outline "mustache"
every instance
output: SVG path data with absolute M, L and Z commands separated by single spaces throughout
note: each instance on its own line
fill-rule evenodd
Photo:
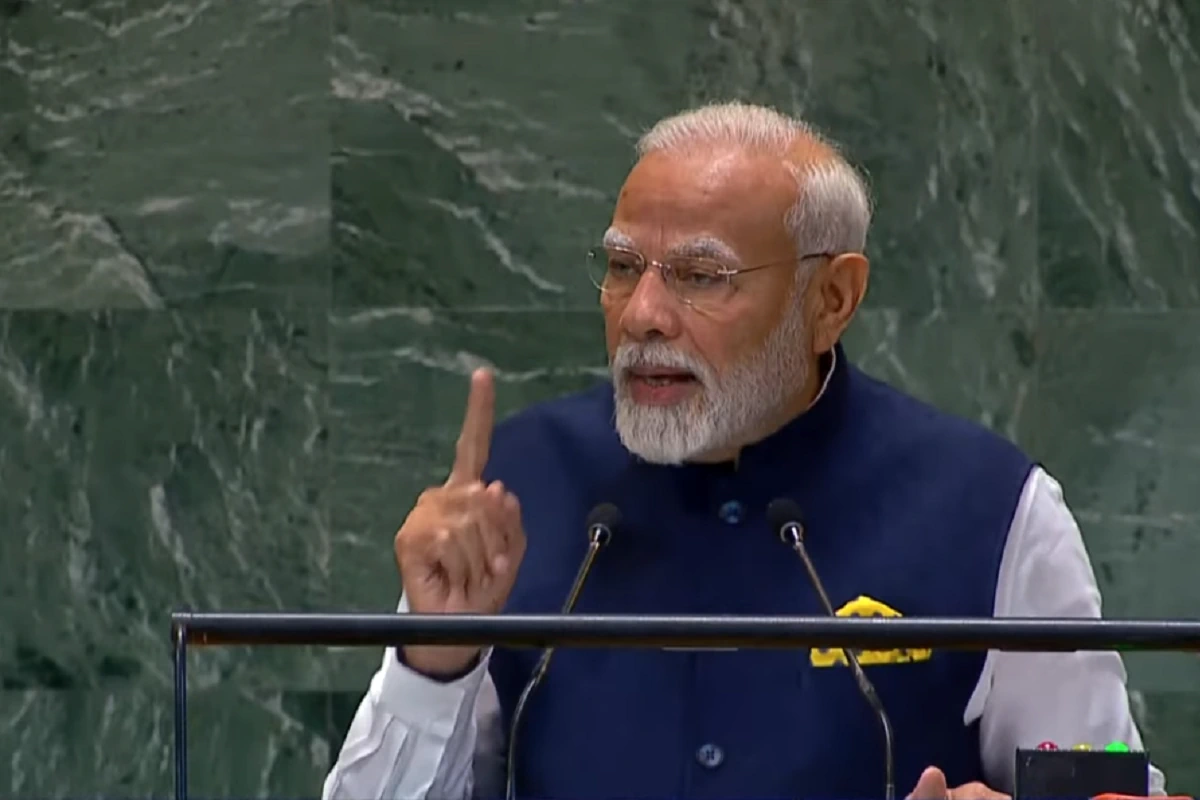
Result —
M 703 385 L 711 385 L 715 377 L 713 370 L 707 363 L 695 356 L 681 352 L 662 342 L 652 342 L 637 344 L 626 343 L 619 345 L 614 355 L 610 360 L 610 370 L 618 381 L 623 379 L 622 373 L 626 370 L 635 368 L 656 366 L 690 371 Z

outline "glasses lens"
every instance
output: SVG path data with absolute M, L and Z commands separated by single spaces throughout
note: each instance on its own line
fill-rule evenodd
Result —
M 713 308 L 726 302 L 734 292 L 734 287 L 727 272 L 719 263 L 702 259 L 684 259 L 671 262 L 671 269 L 675 292 L 683 301 L 696 307 Z
M 633 291 L 644 268 L 644 262 L 640 255 L 634 252 L 611 248 L 597 248 L 588 254 L 588 268 L 589 278 L 596 287 L 607 293 L 614 294 L 628 294 Z

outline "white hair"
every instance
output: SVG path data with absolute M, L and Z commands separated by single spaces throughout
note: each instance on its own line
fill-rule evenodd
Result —
M 778 155 L 797 179 L 798 199 L 785 215 L 784 224 L 794 240 L 798 255 L 864 251 L 872 214 L 870 193 L 865 179 L 841 154 L 838 146 L 825 138 L 804 121 L 783 114 L 771 108 L 737 102 L 729 102 L 701 106 L 661 120 L 638 141 L 637 150 L 640 157 L 658 151 L 682 151 L 694 146 L 726 144 Z M 806 139 L 817 143 L 828 156 L 797 165 L 787 158 L 797 142 Z

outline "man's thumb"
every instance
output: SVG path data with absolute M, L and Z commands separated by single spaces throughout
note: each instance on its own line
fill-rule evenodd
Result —
M 943 772 L 935 767 L 929 767 L 924 770 L 911 794 L 908 796 L 908 800 L 948 800 L 949 790 L 946 778 Z

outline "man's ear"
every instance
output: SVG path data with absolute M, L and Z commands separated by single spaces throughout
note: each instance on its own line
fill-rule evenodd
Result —
M 869 262 L 865 255 L 857 253 L 847 253 L 835 257 L 819 267 L 813 276 L 809 289 L 812 305 L 812 325 L 814 350 L 818 353 L 828 352 L 837 343 L 852 320 L 866 293 L 869 275 Z

